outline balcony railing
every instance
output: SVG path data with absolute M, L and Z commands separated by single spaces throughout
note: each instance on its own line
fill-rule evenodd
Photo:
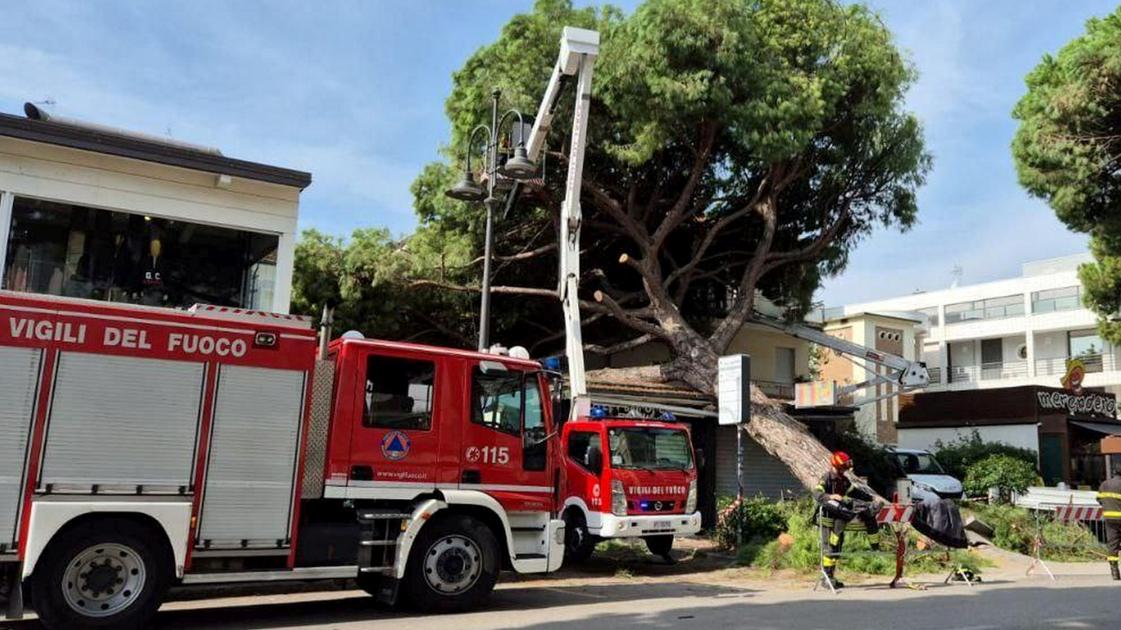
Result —
M 794 388 L 794 383 L 787 383 L 771 381 L 755 380 L 751 382 L 770 398 L 785 400 L 793 400 L 795 396 Z
M 1024 377 L 1028 376 L 1028 365 L 1026 361 L 1015 361 L 1013 362 L 995 362 L 969 366 L 954 366 L 950 368 L 950 377 L 949 382 L 953 383 L 1008 379 Z
M 929 382 L 932 384 L 940 384 L 942 381 L 942 373 L 941 368 L 937 367 L 928 367 Z
M 1116 371 L 1118 367 L 1115 355 L 1111 353 L 1107 354 L 1085 355 L 1078 358 L 1084 363 L 1087 373 L 1091 373 L 1107 371 Z M 1037 376 L 1065 374 L 1068 357 L 1058 357 L 1060 358 L 1037 359 L 1035 363 Z

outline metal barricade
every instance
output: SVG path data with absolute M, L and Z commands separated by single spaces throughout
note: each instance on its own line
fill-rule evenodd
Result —
M 1034 512 L 1035 530 L 1032 543 L 1032 562 L 1027 571 L 1027 575 L 1031 576 L 1037 566 L 1042 567 L 1053 582 L 1058 579 L 1042 557 L 1047 550 L 1063 551 L 1074 553 L 1081 552 L 1105 560 L 1109 555 L 1106 545 L 1106 523 L 1103 517 L 1103 508 L 1095 506 L 1080 506 L 1069 504 L 1042 504 Z M 1078 540 L 1062 542 L 1047 539 L 1045 531 L 1047 524 L 1052 522 L 1079 526 L 1084 532 Z
M 823 521 L 822 506 L 818 507 L 815 517 L 818 529 L 819 569 L 821 579 L 814 584 L 814 591 L 822 584 L 828 585 L 831 593 L 836 594 L 836 590 L 828 577 L 826 569 L 828 560 L 832 560 L 833 565 L 838 558 L 875 555 L 893 555 L 895 560 L 895 574 L 888 587 L 895 588 L 901 584 L 907 587 L 921 589 L 926 587 L 908 583 L 904 580 L 903 575 L 907 559 L 919 556 L 945 553 L 948 559 L 950 550 L 945 548 L 909 551 L 907 540 L 914 517 L 914 505 L 890 504 L 879 509 L 875 518 L 882 532 L 886 529 L 891 532 L 895 548 L 890 551 L 834 552 L 826 550 L 824 544 L 826 528 Z M 956 576 L 960 576 L 969 586 L 973 587 L 973 582 L 969 575 L 958 565 L 953 565 L 943 584 L 948 583 Z M 845 531 L 865 531 L 864 524 L 855 519 L 846 525 Z

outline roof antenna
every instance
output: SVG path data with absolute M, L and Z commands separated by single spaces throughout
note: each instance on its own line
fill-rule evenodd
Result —
M 952 280 L 950 288 L 952 289 L 958 287 L 960 282 L 963 275 L 963 269 L 961 265 L 954 265 L 951 272 Z

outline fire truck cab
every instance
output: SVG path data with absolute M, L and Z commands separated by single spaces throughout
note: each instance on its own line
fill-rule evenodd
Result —
M 396 601 L 398 593 L 427 610 L 458 610 L 476 605 L 489 594 L 502 568 L 529 573 L 556 570 L 563 560 L 564 525 L 556 515 L 561 477 L 548 386 L 537 363 L 506 356 L 364 339 L 352 334 L 320 347 L 308 318 L 203 306 L 186 311 L 0 292 L 0 585 L 10 617 L 19 617 L 25 596 L 48 628 L 144 627 L 171 585 L 351 578 L 384 601 Z
M 566 529 L 566 557 L 574 562 L 587 559 L 602 538 L 642 537 L 652 553 L 668 557 L 675 535 L 691 535 L 701 530 L 701 514 L 697 510 L 697 468 L 688 427 L 679 423 L 608 416 L 602 407 L 592 406 L 590 416 L 566 422 L 561 430 L 566 474 L 563 513 Z

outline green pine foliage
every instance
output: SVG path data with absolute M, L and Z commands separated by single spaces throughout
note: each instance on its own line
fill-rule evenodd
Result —
M 1099 327 L 1104 337 L 1115 343 L 1121 342 L 1121 322 L 1110 320 L 1109 316 L 1121 310 L 1121 186 L 1116 173 L 1121 154 L 1121 40 L 1121 8 L 1109 15 L 1087 21 L 1086 32 L 1064 46 L 1056 55 L 1047 54 L 1026 77 L 1027 92 L 1016 105 L 1012 115 L 1021 122 L 1011 147 L 1021 184 L 1034 195 L 1047 201 L 1060 219 L 1069 229 L 1089 234 L 1095 261 L 1080 268 L 1085 304 L 1100 314 Z
M 482 250 L 482 208 L 446 198 L 443 191 L 462 175 L 463 156 L 470 152 L 478 169 L 480 146 L 465 146 L 473 128 L 489 121 L 491 89 L 501 89 L 502 107 L 535 113 L 557 55 L 557 45 L 564 25 L 597 29 L 602 38 L 596 62 L 581 203 L 583 215 L 581 295 L 586 316 L 585 340 L 603 346 L 645 333 L 665 343 L 687 377 L 694 360 L 707 371 L 751 310 L 746 297 L 730 307 L 722 300 L 730 288 L 753 299 L 756 289 L 796 310 L 805 310 L 821 279 L 844 268 L 853 249 L 877 228 L 907 229 L 917 221 L 917 193 L 930 166 L 919 121 L 905 108 L 905 95 L 917 76 L 876 14 L 866 6 L 822 0 L 645 0 L 629 14 L 610 5 L 576 6 L 569 0 L 538 0 L 530 11 L 511 17 L 496 40 L 475 51 L 454 74 L 445 107 L 451 130 L 440 161 L 427 165 L 412 184 L 419 234 L 434 230 L 464 238 L 474 253 Z M 542 186 L 534 185 L 498 223 L 496 284 L 505 288 L 496 297 L 518 315 L 495 323 L 495 338 L 525 344 L 563 329 L 553 291 L 557 284 L 557 219 L 564 196 L 572 107 L 571 90 L 559 102 L 542 161 Z M 416 285 L 419 291 L 445 290 L 452 283 L 469 292 L 480 285 L 477 263 L 466 276 Z M 597 291 L 620 304 L 619 311 L 593 299 Z M 432 280 L 431 269 L 404 280 Z M 552 348 L 562 346 L 562 336 L 552 335 Z

